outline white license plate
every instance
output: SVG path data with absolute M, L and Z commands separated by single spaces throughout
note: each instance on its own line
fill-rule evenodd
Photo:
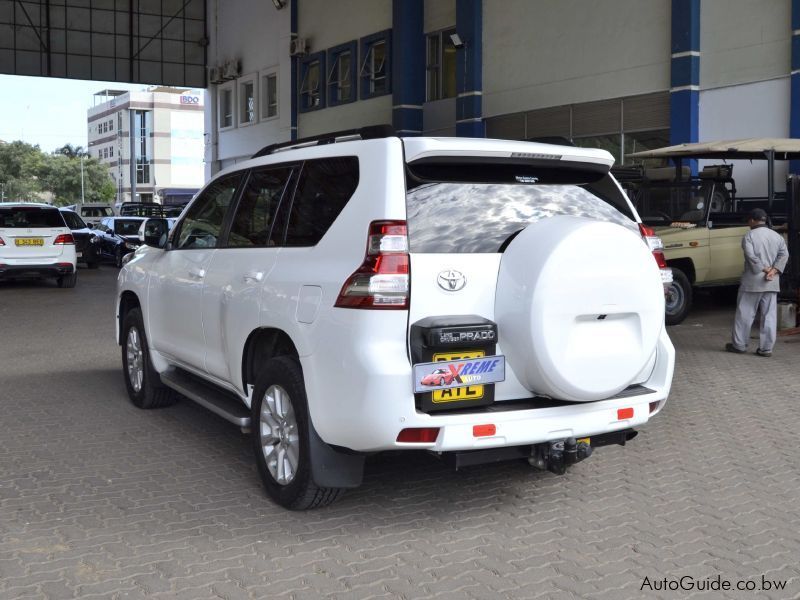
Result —
M 414 379 L 414 392 L 418 393 L 469 386 L 474 386 L 505 381 L 505 359 L 503 355 L 495 355 L 475 358 L 415 364 L 413 369 Z

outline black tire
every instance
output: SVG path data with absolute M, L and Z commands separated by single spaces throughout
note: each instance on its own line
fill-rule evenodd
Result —
M 132 403 L 139 408 L 146 409 L 158 408 L 173 405 L 177 398 L 175 392 L 161 383 L 160 377 L 151 364 L 143 323 L 142 315 L 140 308 L 133 308 L 124 315 L 122 330 L 122 359 L 123 375 L 127 392 Z M 138 386 L 131 380 L 131 375 L 128 363 L 128 343 L 132 328 L 136 330 L 142 354 L 140 359 L 143 377 Z
M 440 386 L 444 386 L 445 384 L 444 378 L 440 377 L 439 380 L 438 385 Z
M 693 295 L 692 287 L 687 276 L 678 268 L 672 267 L 673 279 L 672 286 L 667 295 L 665 310 L 665 319 L 666 325 L 676 325 L 682 322 L 687 316 L 692 305 Z
M 70 274 L 58 277 L 57 280 L 57 284 L 59 288 L 74 288 L 76 284 L 77 280 L 77 269 Z
M 251 433 L 255 458 L 262 482 L 267 492 L 274 501 L 285 508 L 293 510 L 305 510 L 327 506 L 336 500 L 345 490 L 339 488 L 324 488 L 316 485 L 312 477 L 309 442 L 310 436 L 309 431 L 310 423 L 302 371 L 297 360 L 289 357 L 278 357 L 268 361 L 258 374 L 253 397 Z M 270 471 L 262 442 L 262 430 L 266 431 L 268 427 L 261 422 L 262 407 L 268 390 L 280 387 L 286 393 L 281 397 L 291 405 L 299 443 L 298 463 L 292 479 L 285 484 L 279 483 Z

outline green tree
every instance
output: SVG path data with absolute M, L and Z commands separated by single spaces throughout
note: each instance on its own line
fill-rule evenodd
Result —
M 15 200 L 39 201 L 38 195 L 42 190 L 40 176 L 45 157 L 38 146 L 34 146 L 20 141 L 16 141 L 6 144 L 0 144 L 0 193 L 6 201 Z
M 81 146 L 74 146 L 68 143 L 63 146 L 55 150 L 52 154 L 58 155 L 62 155 L 66 156 L 70 158 L 88 157 L 89 153 Z
M 106 167 L 93 158 L 71 157 L 65 154 L 54 154 L 46 157 L 42 171 L 42 188 L 52 193 L 54 197 L 54 205 L 66 205 L 81 201 L 81 162 L 83 162 L 84 200 L 88 202 L 111 202 L 115 195 L 115 186 Z

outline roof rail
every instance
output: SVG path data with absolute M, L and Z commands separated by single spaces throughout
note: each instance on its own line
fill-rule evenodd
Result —
M 377 139 L 396 136 L 397 135 L 394 129 L 391 125 L 375 125 L 354 129 L 338 131 L 285 142 L 268 145 L 256 153 L 250 158 L 256 158 L 269 155 L 280 151 L 341 142 L 357 140 Z

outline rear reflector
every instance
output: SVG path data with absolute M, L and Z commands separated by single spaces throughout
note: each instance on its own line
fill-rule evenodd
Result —
M 397 437 L 397 442 L 408 443 L 435 443 L 439 433 L 439 428 L 408 428 L 402 430 Z
M 479 437 L 494 436 L 496 433 L 496 426 L 493 424 L 485 424 L 481 425 L 477 425 L 473 426 L 473 437 Z
M 649 411 L 651 414 L 657 410 L 660 404 L 660 401 L 649 402 Z
M 55 245 L 74 245 L 74 237 L 70 234 L 61 234 L 56 237 L 53 243 Z
M 634 408 L 623 408 L 617 410 L 617 416 L 618 420 L 624 420 L 633 418 L 634 414 Z

